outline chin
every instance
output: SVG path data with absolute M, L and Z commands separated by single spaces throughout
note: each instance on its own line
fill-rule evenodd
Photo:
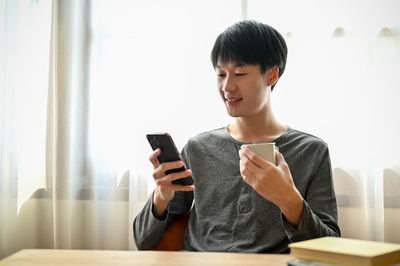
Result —
M 227 111 L 228 115 L 235 118 L 240 117 L 242 116 L 238 113 L 229 111 L 228 109 Z
M 242 117 L 240 115 L 236 114 L 232 114 L 228 113 L 231 117 L 237 118 L 238 117 Z

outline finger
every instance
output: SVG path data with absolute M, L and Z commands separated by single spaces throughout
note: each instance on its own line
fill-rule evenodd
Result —
M 171 173 L 167 175 L 162 176 L 157 178 L 155 178 L 157 185 L 167 185 L 171 184 L 172 181 L 184 178 L 190 177 L 192 173 L 190 170 L 186 170 L 184 171 L 175 173 Z
M 154 151 L 153 152 L 149 157 L 149 159 L 152 164 L 154 169 L 158 168 L 160 164 L 159 163 L 157 158 L 161 153 L 161 148 L 160 150 L 159 148 Z
M 281 169 L 285 172 L 289 172 L 290 174 L 290 170 L 288 165 L 284 158 L 284 157 L 281 153 L 277 152 L 276 155 L 276 163 L 277 167 Z
M 242 168 L 244 169 L 241 169 L 241 174 L 244 181 L 252 187 L 254 188 L 254 184 L 255 184 L 257 178 L 256 177 L 251 171 L 246 168 Z
M 161 164 L 159 168 L 161 168 L 159 169 L 165 173 L 169 170 L 178 169 L 184 167 L 184 165 L 183 161 L 176 161 L 172 162 L 166 162 Z
M 173 184 L 171 185 L 171 189 L 173 189 L 175 191 L 192 191 L 196 188 L 195 187 L 194 185 L 187 186 L 175 184 Z
M 286 162 L 282 154 L 278 151 L 275 152 L 275 156 L 276 164 L 277 166 L 283 164 L 281 163 L 286 163 Z
M 246 159 L 250 160 L 259 167 L 260 167 L 262 158 L 259 156 L 254 152 L 248 148 L 243 146 L 241 148 L 242 153 L 241 151 L 242 158 L 248 158 Z
M 239 153 L 239 157 L 241 161 L 242 160 L 246 158 L 248 158 L 242 149 L 240 149 L 238 153 Z
M 162 185 L 164 186 L 159 186 L 158 188 L 161 193 L 169 193 L 177 191 L 192 191 L 196 188 L 195 187 L 194 185 L 187 186 L 176 184 L 168 183 L 170 184 Z
M 250 171 L 256 176 L 258 171 L 260 170 L 260 167 L 252 162 L 247 156 L 243 156 L 243 157 L 240 161 L 240 167 L 244 169 L 248 169 Z
M 183 167 L 184 165 L 182 161 L 177 161 L 173 162 L 167 162 L 160 164 L 159 165 L 155 170 L 153 174 L 153 178 L 156 179 L 158 179 L 166 176 L 165 172 L 172 169 L 175 169 Z
M 166 176 L 166 180 L 168 180 L 170 182 L 174 181 L 179 179 L 186 178 L 190 177 L 192 174 L 191 170 L 185 170 L 185 171 L 174 173 L 170 173 L 170 174 Z
M 165 192 L 185 191 L 192 191 L 196 188 L 195 187 L 194 185 L 187 186 L 176 184 L 174 184 L 170 183 L 170 184 L 160 187 L 160 191 L 161 190 Z

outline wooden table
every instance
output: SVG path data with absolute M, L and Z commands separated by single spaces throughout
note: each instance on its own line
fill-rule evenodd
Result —
M 111 265 L 109 266 L 127 265 L 131 266 L 138 265 L 203 265 L 216 265 L 220 266 L 229 265 L 286 265 L 286 261 L 292 257 L 288 255 L 260 254 L 217 253 L 189 252 L 144 251 L 130 251 L 76 250 L 26 249 L 28 250 L 22 250 L 0 261 L 0 266 L 9 265 L 13 266 L 38 265 Z

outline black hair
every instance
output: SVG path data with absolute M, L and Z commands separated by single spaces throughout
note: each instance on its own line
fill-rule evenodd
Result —
M 279 77 L 282 75 L 285 69 L 287 56 L 287 48 L 285 40 L 280 33 L 270 26 L 253 20 L 247 20 L 238 22 L 228 28 L 217 37 L 211 53 L 211 61 L 215 70 L 218 60 L 225 62 L 229 62 L 231 61 L 253 65 L 260 65 L 263 74 L 272 67 L 279 67 Z M 270 88 L 273 89 L 276 83 Z

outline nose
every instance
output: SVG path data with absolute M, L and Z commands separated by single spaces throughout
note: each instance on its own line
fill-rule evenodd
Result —
M 231 92 L 236 90 L 236 86 L 235 82 L 234 77 L 232 77 L 228 75 L 227 75 L 224 80 L 223 83 L 222 90 L 226 92 Z

